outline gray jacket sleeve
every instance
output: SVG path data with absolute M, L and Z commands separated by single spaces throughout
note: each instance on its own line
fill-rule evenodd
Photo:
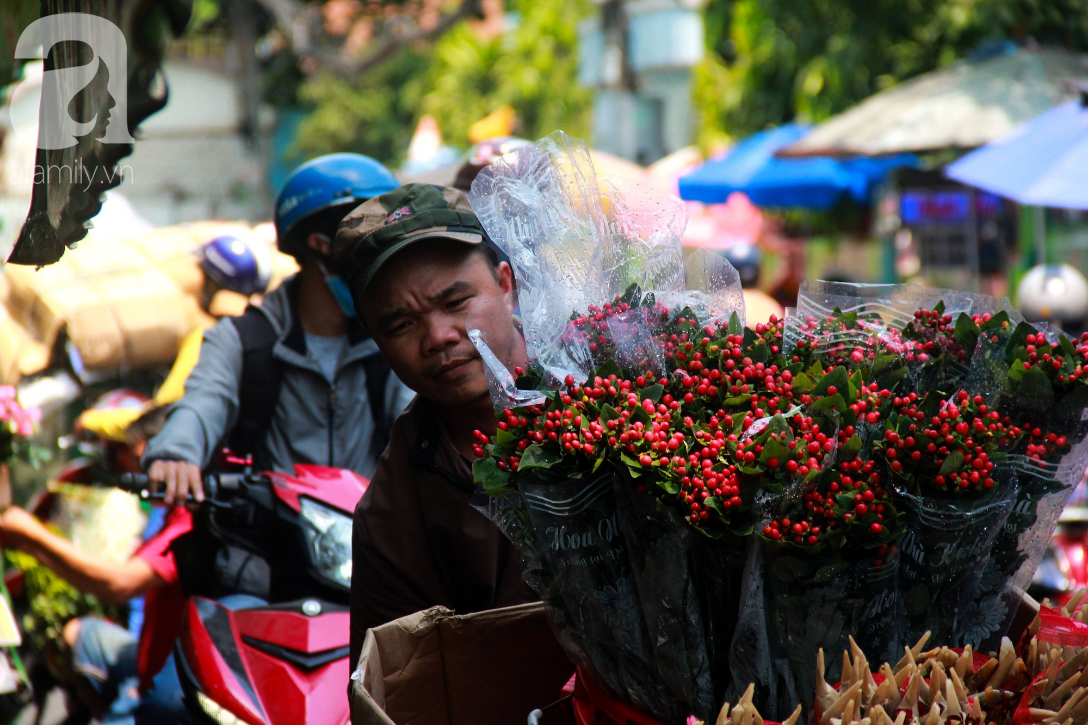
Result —
M 405 385 L 395 374 L 390 374 L 386 384 L 385 396 L 386 406 L 386 419 L 391 425 L 415 397 L 416 393 Z
M 184 396 L 173 408 L 162 431 L 149 442 L 142 463 L 145 469 L 155 460 L 166 459 L 187 461 L 206 469 L 226 431 L 232 430 L 237 421 L 243 356 L 241 340 L 234 325 L 226 318 L 205 331 L 197 363 L 186 380 Z

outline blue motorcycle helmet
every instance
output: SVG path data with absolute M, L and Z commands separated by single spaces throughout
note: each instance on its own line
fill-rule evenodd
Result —
M 270 250 L 259 248 L 260 242 L 255 242 L 230 234 L 216 237 L 201 247 L 198 254 L 199 264 L 206 277 L 212 280 L 220 287 L 247 296 L 265 292 L 269 284 L 272 263 Z
M 304 240 L 311 231 L 327 231 L 311 228 L 318 224 L 334 232 L 337 224 L 351 209 L 365 201 L 397 188 L 399 184 L 394 176 L 384 165 L 369 157 L 354 153 L 334 153 L 315 158 L 302 165 L 291 174 L 278 194 L 274 206 L 274 222 L 279 250 L 297 258 L 309 253 Z

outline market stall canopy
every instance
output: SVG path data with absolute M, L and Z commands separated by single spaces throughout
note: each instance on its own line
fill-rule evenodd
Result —
M 1022 124 L 1009 133 L 949 165 L 945 173 L 949 178 L 1016 201 L 1022 204 L 1079 209 L 1088 209 L 1088 88 L 1080 100 L 1066 103 Z
M 928 73 L 876 94 L 854 107 L 816 126 L 807 137 L 780 151 L 781 156 L 873 155 L 978 147 L 1011 131 L 1017 124 L 1030 119 L 1074 96 L 1068 83 L 1071 79 L 1088 77 L 1088 56 L 1055 49 L 1027 49 L 1021 48 L 974 62 L 962 62 L 948 69 Z
M 678 181 L 682 199 L 710 203 L 724 203 L 734 191 L 746 194 L 755 205 L 763 207 L 794 207 L 826 209 L 846 199 L 863 204 L 869 201 L 873 190 L 893 168 L 918 165 L 918 160 L 910 154 L 899 154 L 885 157 L 840 159 L 828 158 L 784 159 L 774 157 L 777 151 L 805 136 L 809 127 L 799 124 L 788 124 L 774 129 L 758 133 L 738 143 L 722 158 L 710 161 Z

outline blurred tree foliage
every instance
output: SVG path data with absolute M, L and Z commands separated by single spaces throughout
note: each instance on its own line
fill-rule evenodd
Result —
M 577 84 L 577 23 L 593 9 L 589 0 L 552 0 L 548 2 L 521 0 L 512 3 L 510 19 L 518 24 L 511 31 L 491 39 L 482 38 L 465 24 L 435 44 L 435 63 L 432 67 L 433 87 L 423 99 L 422 111 L 436 117 L 447 139 L 455 144 L 466 144 L 469 125 L 503 105 L 510 105 L 518 112 L 521 136 L 534 140 L 560 128 L 583 138 L 588 131 L 592 94 Z
M 306 157 L 336 151 L 351 151 L 366 154 L 388 163 L 399 160 L 406 150 L 413 132 L 431 61 L 431 51 L 407 48 L 354 83 L 332 72 L 320 71 L 302 83 L 299 93 L 300 101 L 312 109 L 300 125 L 293 151 Z
M 502 105 L 512 105 L 519 117 L 518 134 L 533 139 L 560 128 L 576 135 L 587 133 L 592 94 L 577 85 L 577 22 L 593 10 L 590 0 L 510 0 L 507 4 L 507 30 L 493 38 L 478 32 L 471 24 L 463 22 L 429 46 L 406 48 L 356 81 L 349 82 L 326 71 L 316 72 L 300 89 L 300 100 L 313 109 L 300 126 L 295 150 L 308 155 L 337 151 L 357 151 L 391 164 L 401 162 L 418 118 L 425 113 L 435 116 L 446 142 L 456 146 L 468 146 L 468 127 Z
M 1041 45 L 1056 45 L 1079 51 L 1088 51 L 1088 0 L 709 0 L 706 10 L 708 57 L 696 71 L 694 92 L 700 143 L 707 146 L 726 134 L 737 137 L 796 119 L 818 121 L 845 109 L 876 92 L 915 75 L 946 66 L 991 42 L 1033 39 Z

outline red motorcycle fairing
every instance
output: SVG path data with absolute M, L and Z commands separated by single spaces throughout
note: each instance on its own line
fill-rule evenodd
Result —
M 276 497 L 297 513 L 301 510 L 300 496 L 306 496 L 344 511 L 350 516 L 369 484 L 369 480 L 349 470 L 314 465 L 300 464 L 295 466 L 295 476 L 278 473 L 267 473 L 271 480 Z
M 347 701 L 349 614 L 345 608 L 320 602 L 321 612 L 310 616 L 303 611 L 317 612 L 316 600 L 233 611 L 209 599 L 194 596 L 187 605 L 178 650 L 179 673 L 187 698 L 196 698 L 195 689 L 250 725 L 349 725 L 349 705 Z

